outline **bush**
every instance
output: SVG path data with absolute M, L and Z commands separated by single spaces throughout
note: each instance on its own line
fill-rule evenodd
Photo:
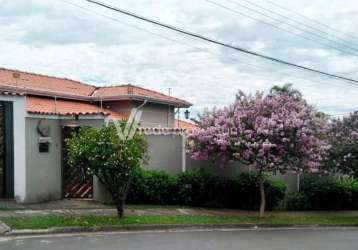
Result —
M 286 209 L 289 210 L 306 210 L 307 205 L 307 201 L 306 197 L 303 193 L 297 192 L 292 192 L 287 195 L 286 202 Z
M 176 190 L 176 178 L 163 171 L 147 171 L 140 168 L 136 170 L 133 177 L 127 199 L 127 203 L 144 204 L 156 204 L 160 205 L 167 204 L 175 204 L 176 197 L 172 195 Z
M 177 180 L 176 184 L 177 192 L 177 200 L 178 204 L 192 206 L 198 206 L 202 205 L 206 203 L 210 196 L 209 191 L 214 183 L 215 182 L 213 177 L 202 170 L 195 170 L 193 171 L 187 171 L 178 175 L 176 179 Z
M 260 191 L 258 182 L 258 178 L 257 174 L 253 173 L 243 173 L 232 179 L 228 182 L 229 186 L 227 188 L 226 192 L 229 196 L 226 200 L 226 207 L 231 208 L 236 208 L 248 210 L 255 209 L 253 210 L 258 210 L 260 205 Z M 271 210 L 278 205 L 284 199 L 287 186 L 283 181 L 272 180 L 268 175 L 265 182 L 266 200 L 266 209 Z
M 194 170 L 172 176 L 164 172 L 152 171 L 148 171 L 142 169 L 136 172 L 132 183 L 128 198 L 128 203 L 145 204 L 170 204 L 190 206 L 218 207 L 251 210 L 258 209 L 260 204 L 259 187 L 256 174 L 241 174 L 235 177 L 229 178 L 225 178 L 212 175 L 202 170 Z M 284 198 L 286 189 L 286 183 L 279 181 L 274 181 L 267 177 L 266 183 L 267 208 L 272 209 L 278 205 Z
M 287 200 L 287 208 L 293 210 L 351 210 L 358 209 L 358 179 L 340 179 L 333 177 L 307 176 L 301 182 L 301 187 L 299 193 L 290 194 Z

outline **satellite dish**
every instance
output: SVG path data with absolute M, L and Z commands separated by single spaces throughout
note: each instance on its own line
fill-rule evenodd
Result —
M 49 137 L 50 133 L 50 127 L 47 120 L 43 119 L 42 119 L 38 122 L 37 127 L 37 131 L 40 136 L 45 137 Z

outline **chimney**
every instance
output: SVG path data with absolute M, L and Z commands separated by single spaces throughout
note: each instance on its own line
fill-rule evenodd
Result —
M 133 95 L 133 86 L 132 85 L 128 85 L 127 88 L 127 92 L 129 95 Z
M 19 79 L 21 76 L 22 75 L 18 72 L 13 72 L 12 76 L 14 77 L 12 78 Z
M 21 75 L 19 72 L 13 72 L 12 75 L 15 80 L 15 86 L 17 89 L 18 85 L 18 79 L 20 79 Z

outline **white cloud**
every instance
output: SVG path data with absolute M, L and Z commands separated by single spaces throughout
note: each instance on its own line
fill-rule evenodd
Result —
M 118 19 L 113 21 L 72 6 L 62 1 L 33 0 L 29 1 L 17 0 L 10 1 L 0 0 L 0 66 L 66 77 L 102 85 L 131 83 L 165 92 L 171 87 L 174 96 L 186 99 L 194 103 L 193 112 L 201 111 L 204 107 L 221 106 L 232 101 L 238 89 L 251 92 L 258 90 L 267 91 L 272 85 L 290 82 L 304 93 L 308 100 L 323 110 L 332 113 L 358 109 L 357 87 L 351 87 L 344 82 L 337 81 L 272 63 L 177 34 L 91 5 L 82 0 L 70 1 L 91 10 Z M 123 1 L 105 0 L 128 10 L 200 33 L 224 41 L 276 57 L 358 79 L 357 64 L 357 56 L 344 55 L 317 43 L 313 43 L 219 8 L 203 0 L 193 1 L 181 1 L 177 0 L 159 1 L 140 0 L 136 1 Z M 287 1 L 274 1 L 350 34 L 357 34 L 358 10 L 354 0 L 341 1 L 333 0 L 328 3 L 324 0 L 314 1 L 303 0 Z M 358 46 L 358 41 L 349 36 L 341 36 L 351 42 L 351 46 Z M 254 2 L 278 11 L 266 1 L 260 0 Z M 174 42 L 153 35 L 140 29 L 156 33 L 169 39 L 180 41 Z M 136 29 L 118 22 L 136 25 Z M 297 18 L 291 13 L 279 12 Z

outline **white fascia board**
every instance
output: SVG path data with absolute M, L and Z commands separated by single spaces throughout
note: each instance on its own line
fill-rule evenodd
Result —
M 47 115 L 35 114 L 27 113 L 26 118 L 33 118 L 44 119 L 63 120 L 74 120 L 75 118 L 74 116 L 70 115 L 65 116 L 59 115 Z M 79 115 L 78 119 L 81 120 L 90 120 L 97 119 L 101 120 L 106 119 L 106 116 L 98 115 Z

